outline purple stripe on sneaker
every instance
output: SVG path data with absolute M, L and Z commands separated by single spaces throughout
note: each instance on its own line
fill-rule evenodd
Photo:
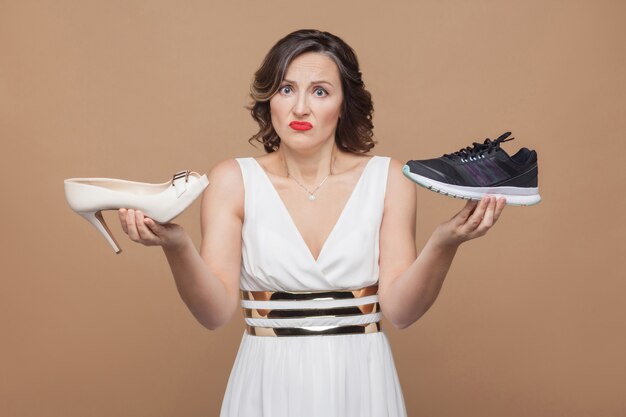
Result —
M 475 167 L 471 166 L 471 164 L 463 164 L 465 165 L 461 165 L 461 167 L 465 168 L 466 172 L 468 172 L 472 178 L 478 185 L 483 186 L 488 183 L 488 179 L 485 178 L 484 175 L 479 172 Z
M 489 184 L 490 184 L 496 181 L 496 177 L 491 171 L 488 166 L 480 162 L 486 162 L 484 161 L 479 161 L 478 163 L 474 164 L 474 165 L 478 171 L 482 173 L 484 177 L 488 178 L 488 180 Z
M 494 161 L 490 159 L 489 160 L 485 160 L 485 162 L 489 168 L 491 168 L 492 172 L 494 172 L 496 176 L 496 181 L 500 181 L 505 179 L 509 177 L 508 173 L 507 173 Z
M 491 184 L 497 181 L 498 174 L 493 172 L 493 171 L 489 165 L 488 165 L 486 160 L 482 160 L 480 164 L 478 164 L 480 169 L 484 174 L 484 175 L 488 177 Z

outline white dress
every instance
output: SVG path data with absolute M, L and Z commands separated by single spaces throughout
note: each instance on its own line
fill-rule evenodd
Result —
M 225 392 L 220 417 L 395 417 L 406 416 L 403 396 L 387 336 L 383 329 L 375 333 L 276 337 L 249 335 L 245 329 Z M 373 156 L 367 163 L 338 220 L 323 246 L 317 261 L 312 255 L 269 177 L 254 158 L 237 158 L 243 177 L 245 192 L 245 215 L 242 232 L 242 256 L 240 288 L 244 290 L 267 291 L 306 291 L 354 289 L 376 284 L 378 280 L 379 236 L 390 157 Z M 298 324 L 302 326 L 313 325 L 311 318 L 303 318 Z M 244 318 L 248 324 L 260 325 L 254 319 Z

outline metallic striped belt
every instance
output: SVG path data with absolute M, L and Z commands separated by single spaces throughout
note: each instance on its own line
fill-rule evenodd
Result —
M 241 306 L 243 310 L 248 334 L 256 336 L 299 336 L 373 333 L 381 330 L 381 315 L 378 294 L 378 283 L 370 286 L 351 290 L 316 291 L 306 292 L 250 291 L 240 289 Z

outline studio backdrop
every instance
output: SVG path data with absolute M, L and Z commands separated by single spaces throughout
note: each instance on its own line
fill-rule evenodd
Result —
M 277 40 L 296 29 L 315 28 L 338 35 L 354 48 L 374 104 L 374 133 L 378 144 L 370 153 L 402 160 L 433 158 L 510 130 L 515 140 L 502 145 L 509 152 L 525 146 L 538 151 L 541 204 L 529 207 L 507 207 L 489 235 L 461 246 L 435 304 L 413 325 L 401 331 L 384 319 L 410 416 L 523 417 L 614 417 L 626 415 L 626 352 L 624 258 L 626 63 L 623 1 L 320 1 L 312 3 L 224 1 L 63 1 L 0 0 L 0 122 L 2 194 L 0 270 L 0 415 L 9 417 L 148 416 L 217 416 L 244 327 L 241 313 L 225 326 L 211 332 L 198 323 L 181 300 L 162 250 L 133 243 L 122 231 L 115 210 L 103 215 L 124 251 L 117 256 L 102 236 L 66 205 L 62 180 L 74 177 L 109 177 L 160 184 L 185 169 L 206 173 L 222 159 L 263 155 L 263 148 L 247 143 L 258 128 L 247 110 L 250 81 L 266 53 Z M 436 226 L 452 217 L 465 203 L 418 187 L 416 247 L 420 250 Z M 200 243 L 200 201 L 175 220 L 189 232 L 198 248 Z

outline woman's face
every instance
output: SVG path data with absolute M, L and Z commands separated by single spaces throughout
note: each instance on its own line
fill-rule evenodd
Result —
M 282 143 L 286 143 L 289 147 L 297 149 L 307 148 L 320 145 L 329 140 L 334 141 L 336 128 L 341 109 L 343 98 L 340 76 L 337 66 L 332 59 L 322 53 L 310 52 L 298 56 L 288 66 L 284 79 L 278 91 L 270 100 L 271 118 L 272 124 Z

